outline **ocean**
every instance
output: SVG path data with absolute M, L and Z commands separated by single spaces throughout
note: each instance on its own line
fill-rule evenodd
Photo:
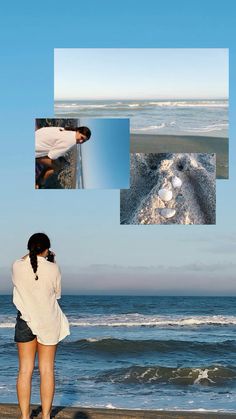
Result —
M 149 296 L 76 296 L 64 295 L 59 302 L 70 323 L 71 335 L 59 343 L 55 362 L 56 390 L 54 400 L 54 405 L 130 408 L 141 409 L 152 409 L 236 411 L 236 297 L 171 297 Z M 17 348 L 14 339 L 14 330 L 16 311 L 11 295 L 1 295 L 0 300 L 0 386 L 2 403 L 17 403 L 15 384 L 18 366 Z M 32 403 L 40 403 L 39 386 L 38 362 L 36 357 L 36 365 L 32 383 Z
M 104 118 L 130 118 L 131 133 L 144 134 L 188 135 L 228 137 L 228 100 L 151 100 L 85 100 L 56 100 L 54 106 L 55 116 L 59 118 L 65 117 L 70 118 L 84 117 L 89 118 L 95 118 L 99 117 Z

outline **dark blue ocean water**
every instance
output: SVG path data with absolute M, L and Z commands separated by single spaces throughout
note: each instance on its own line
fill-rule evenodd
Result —
M 89 100 L 91 101 L 73 100 L 55 101 L 55 117 L 81 118 L 83 117 L 122 118 L 130 118 L 130 125 L 132 133 L 150 134 L 196 135 L 226 137 L 228 136 L 228 100 L 160 100 L 155 100 Z
M 59 343 L 56 358 L 56 392 L 53 404 L 81 406 L 107 406 L 148 409 L 181 409 L 192 410 L 196 409 L 236 411 L 236 297 L 189 297 L 75 296 L 63 296 L 59 303 L 70 321 L 71 335 Z M 17 402 L 15 387 L 18 366 L 17 349 L 13 340 L 16 310 L 12 303 L 12 296 L 0 296 L 0 378 L 1 402 Z M 33 378 L 32 402 L 39 403 L 39 376 L 36 358 L 36 367 Z

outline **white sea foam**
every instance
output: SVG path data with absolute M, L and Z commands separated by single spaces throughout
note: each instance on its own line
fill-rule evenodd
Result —
M 63 108 L 69 109 L 73 108 L 83 109 L 103 108 L 105 108 L 109 106 L 105 104 L 55 104 L 55 108 L 65 109 Z
M 192 101 L 194 102 L 188 101 L 155 101 L 153 102 L 149 102 L 149 105 L 153 105 L 158 107 L 191 107 L 189 108 L 196 107 L 212 107 L 216 108 L 217 107 L 221 108 L 222 107 L 227 108 L 229 104 L 225 101 L 220 102 L 216 101 Z
M 6 322 L 2 322 L 1 324 L 0 322 L 0 328 L 11 328 L 15 327 L 15 323 Z
M 91 316 L 79 319 L 69 319 L 70 325 L 76 327 L 126 327 L 164 327 L 168 326 L 175 327 L 194 327 L 207 325 L 224 326 L 236 325 L 236 316 L 223 316 L 219 315 L 211 316 L 177 316 L 173 317 L 169 316 L 164 316 L 144 315 L 137 313 L 132 314 L 125 314 L 104 316 L 104 315 Z M 0 324 L 0 328 L 15 328 L 15 323 L 7 321 L 2 321 Z M 97 338 L 88 338 L 87 341 L 97 341 Z
M 175 327 L 194 327 L 208 325 L 218 325 L 223 326 L 232 325 L 236 325 L 236 316 L 222 316 L 218 315 L 214 316 L 177 317 L 171 317 L 167 316 L 163 317 L 152 316 L 137 314 L 126 314 L 128 315 L 110 316 L 96 316 L 87 318 L 82 320 L 74 320 L 70 321 L 70 326 L 91 327 L 159 327 L 164 327 L 168 326 Z
M 106 406 L 106 408 L 111 409 L 116 409 L 116 406 L 115 406 L 110 403 L 109 402 Z
M 208 374 L 209 370 L 207 369 L 202 370 L 200 369 L 195 369 L 193 370 L 199 372 L 199 373 L 198 377 L 194 380 L 194 384 L 197 384 L 201 382 L 202 379 L 207 380 L 211 383 L 216 383 L 208 377 Z M 219 368 L 215 368 L 214 371 L 218 369 Z
M 135 128 L 135 131 L 146 131 L 158 129 L 164 128 L 166 126 L 165 123 L 161 123 L 160 125 L 153 125 L 145 127 L 139 128 Z
M 86 338 L 88 339 L 84 339 L 88 342 L 96 342 L 104 340 L 103 338 L 99 339 L 95 338 Z
M 220 131 L 224 128 L 227 128 L 228 126 L 228 124 L 227 123 L 224 123 L 220 124 L 216 124 L 210 125 L 205 127 L 191 128 L 186 129 L 186 131 L 191 132 L 205 132 L 216 131 Z

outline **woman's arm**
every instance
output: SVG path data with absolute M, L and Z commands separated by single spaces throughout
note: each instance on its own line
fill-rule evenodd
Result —
M 56 299 L 60 299 L 61 297 L 61 275 L 59 267 L 58 268 L 56 279 L 56 285 L 55 289 Z

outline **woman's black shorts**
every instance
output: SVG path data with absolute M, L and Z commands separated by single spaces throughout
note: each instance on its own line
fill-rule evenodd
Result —
M 20 318 L 21 314 L 22 313 L 18 310 L 16 319 L 15 332 L 14 341 L 17 342 L 28 342 L 33 340 L 33 339 L 37 336 L 33 334 L 30 328 L 27 324 L 26 321 Z

